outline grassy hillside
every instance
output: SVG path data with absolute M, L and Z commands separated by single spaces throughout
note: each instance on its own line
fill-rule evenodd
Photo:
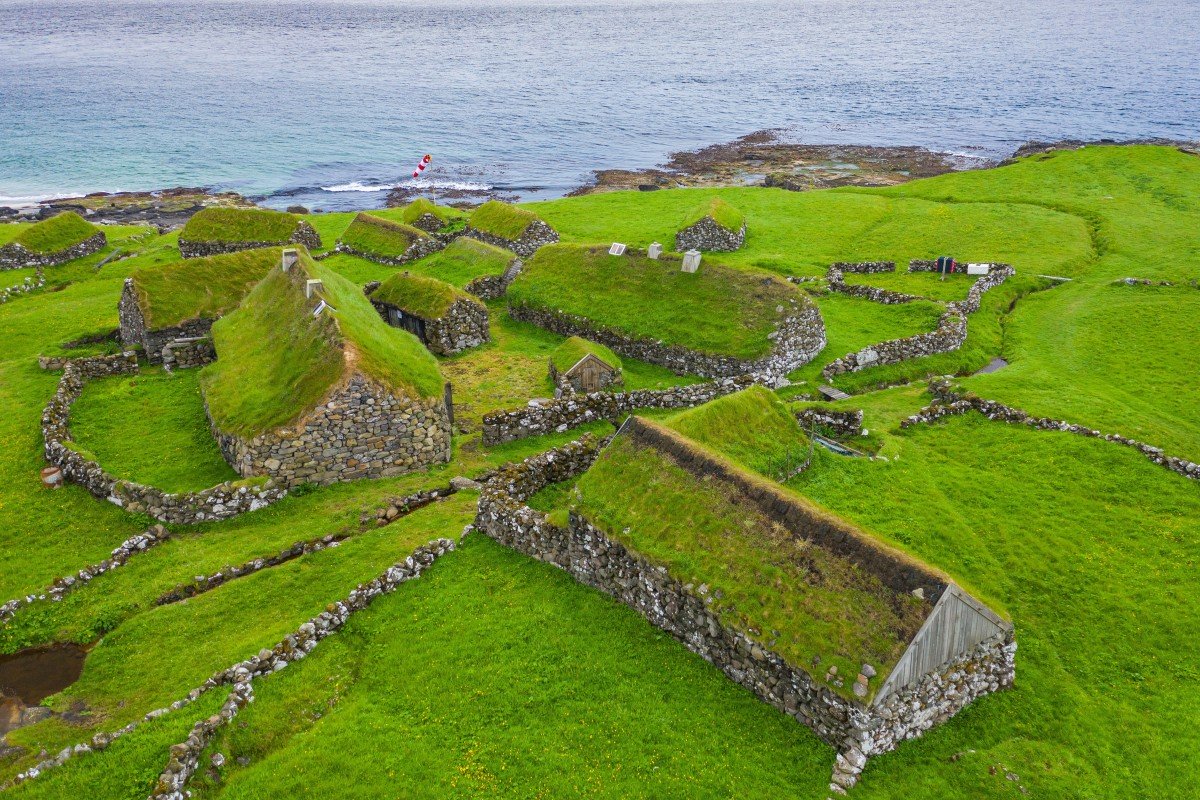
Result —
M 355 250 L 366 254 L 390 258 L 400 257 L 417 241 L 430 238 L 427 233 L 406 224 L 385 219 L 360 212 L 339 238 L 342 243 Z
M 67 211 L 36 223 L 21 227 L 12 242 L 21 245 L 34 253 L 45 254 L 55 253 L 79 244 L 100 232 L 99 228 L 85 220 L 75 212 Z
M 383 282 L 371 295 L 372 300 L 390 304 L 404 311 L 426 319 L 435 319 L 444 316 L 456 301 L 462 301 L 483 306 L 479 300 L 448 283 L 420 275 L 413 275 L 406 271 L 397 273 Z
M 179 239 L 190 241 L 229 243 L 243 242 L 286 243 L 294 232 L 299 218 L 292 214 L 264 209 L 221 207 L 208 207 L 194 214 L 180 231 Z
M 705 218 L 711 218 L 720 226 L 728 230 L 736 232 L 740 230 L 745 223 L 745 215 L 720 197 L 713 197 L 693 208 L 685 215 L 680 225 L 681 229 L 690 227 Z
M 505 239 L 514 240 L 520 237 L 531 224 L 539 218 L 535 212 L 495 200 L 484 203 L 471 214 L 468 221 L 471 228 Z
M 136 295 L 148 329 L 176 326 L 185 321 L 201 318 L 214 319 L 236 308 L 241 301 L 281 258 L 281 248 L 264 248 L 189 260 L 139 269 L 132 274 Z
M 656 261 L 640 255 L 610 256 L 604 247 L 559 244 L 540 248 L 508 290 L 509 302 L 587 317 L 600 327 L 705 352 L 751 359 L 769 353 L 771 342 L 767 338 L 782 316 L 776 308 L 792 299 L 807 302 L 792 286 L 769 276 L 731 269 L 707 258 L 697 273 L 682 273 L 678 256 L 665 255 Z
M 810 453 L 810 445 L 799 424 L 784 402 L 772 392 L 760 386 L 753 386 L 745 390 L 678 413 L 663 420 L 664 425 L 701 445 L 774 480 L 782 480 L 803 463 Z
M 357 287 L 303 255 L 297 265 L 287 274 L 276 268 L 248 295 L 239 308 L 213 325 L 213 337 L 219 359 L 204 369 L 202 384 L 211 417 L 222 430 L 247 435 L 264 432 L 296 419 L 319 403 L 334 386 L 356 368 L 396 392 L 427 398 L 441 393 L 442 381 L 435 360 L 413 335 L 386 325 Z M 324 281 L 319 298 L 305 299 L 304 282 L 310 277 Z M 314 318 L 312 310 L 322 298 L 334 309 Z
M 578 482 L 574 508 L 609 536 L 667 569 L 671 576 L 684 584 L 707 585 L 713 598 L 710 608 L 726 623 L 779 653 L 794 664 L 806 667 L 818 656 L 825 667 L 836 665 L 842 674 L 853 676 L 864 662 L 873 665 L 881 677 L 870 688 L 878 688 L 930 611 L 931 604 L 890 589 L 846 559 L 811 543 L 796 539 L 721 484 L 701 481 L 656 449 L 634 443 L 629 437 L 618 436 Z M 850 682 L 830 689 L 852 697 Z

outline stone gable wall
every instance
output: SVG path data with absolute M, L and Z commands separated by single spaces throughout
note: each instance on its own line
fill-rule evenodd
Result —
M 624 393 L 602 392 L 566 395 L 558 399 L 508 411 L 491 412 L 483 417 L 482 442 L 486 447 L 523 438 L 570 430 L 591 422 L 606 420 L 614 423 L 637 409 L 693 407 L 748 387 L 753 382 L 747 376 L 661 390 L 636 390 Z
M 0 270 L 6 270 L 53 266 L 98 252 L 106 246 L 108 240 L 102 230 L 78 244 L 55 252 L 43 254 L 34 252 L 15 242 L 0 246 Z
M 132 278 L 126 278 L 118 308 L 120 341 L 125 348 L 141 347 L 145 358 L 151 363 L 161 363 L 163 359 L 163 350 L 171 343 L 180 339 L 196 339 L 208 337 L 214 320 L 203 318 L 184 321 L 180 325 L 155 329 L 146 329 L 144 315 L 138 302 Z
M 322 248 L 322 242 L 316 230 L 306 220 L 299 220 L 291 236 L 286 241 L 262 242 L 228 242 L 179 240 L 179 250 L 184 258 L 203 257 L 252 249 L 283 246 L 289 244 L 300 244 L 310 250 Z
M 430 213 L 425 213 L 412 222 L 411 226 L 429 233 L 437 233 L 445 224 L 441 219 L 434 214 Z
M 480 302 L 461 298 L 453 302 L 443 317 L 433 318 L 418 317 L 425 322 L 425 346 L 433 353 L 444 356 L 454 354 L 470 348 L 479 346 L 491 340 L 488 309 Z M 389 309 L 395 309 L 402 312 L 407 316 L 418 316 L 385 302 L 371 299 L 372 304 L 386 323 L 390 324 Z
M 877 707 L 842 698 L 798 667 L 736 630 L 726 627 L 707 606 L 712 599 L 698 595 L 660 567 L 622 545 L 572 511 L 566 528 L 552 524 L 546 514 L 525 506 L 525 501 L 542 487 L 573 478 L 591 466 L 606 441 L 586 438 L 498 470 L 482 489 L 474 527 L 503 545 L 565 570 L 579 582 L 605 592 L 642 614 L 648 621 L 668 633 L 764 701 L 812 729 L 820 739 L 839 750 L 830 788 L 839 794 L 854 785 L 868 757 L 894 749 L 901 740 L 915 737 L 951 716 L 978 696 L 1011 685 L 1014 673 L 1012 636 L 1000 635 L 907 688 L 891 694 Z
M 449 461 L 451 453 L 451 427 L 449 413 L 442 398 L 418 400 L 390 393 L 360 374 L 356 374 L 298 422 L 249 438 L 212 429 L 225 458 L 241 476 L 268 475 L 286 487 L 306 483 L 326 484 L 357 479 L 394 476 Z
M 619 332 L 599 327 L 585 317 L 510 302 L 509 309 L 510 316 L 565 336 L 576 335 L 605 345 L 622 356 L 660 365 L 679 375 L 693 374 L 709 378 L 725 378 L 751 374 L 755 381 L 773 386 L 778 384 L 787 374 L 815 358 L 826 345 L 826 334 L 823 320 L 815 304 L 790 299 L 791 309 L 780 309 L 785 316 L 771 334 L 772 348 L 767 356 L 753 360 L 704 353 L 677 345 L 668 345 L 652 340 L 635 338 Z
M 480 241 L 510 250 L 523 258 L 527 258 L 542 246 L 559 242 L 559 234 L 546 223 L 540 220 L 534 220 L 516 240 L 510 240 L 473 228 L 468 224 L 464 234 Z
M 735 251 L 744 245 L 747 224 L 743 223 L 739 230 L 733 231 L 720 226 L 712 217 L 706 216 L 692 225 L 677 232 L 675 239 L 675 248 L 678 253 L 693 249 L 703 251 Z
M 1010 265 L 994 264 L 989 274 L 981 277 L 973 284 L 965 300 L 949 302 L 934 331 L 910 337 L 885 341 L 844 356 L 832 362 L 824 368 L 821 374 L 826 380 L 843 373 L 857 371 L 873 366 L 884 365 L 960 349 L 966 339 L 968 330 L 967 315 L 978 311 L 983 294 L 1002 284 L 1016 272 Z
M 508 287 L 523 269 L 523 263 L 520 258 L 514 258 L 503 274 L 482 276 L 474 279 L 464 287 L 465 291 L 485 301 L 497 299 L 505 295 Z
M 264 507 L 286 495 L 286 489 L 272 482 L 250 486 L 227 482 L 200 492 L 171 494 L 143 484 L 117 479 L 104 471 L 101 465 L 90 459 L 73 447 L 69 427 L 70 409 L 90 378 L 138 373 L 139 369 L 135 353 L 127 352 L 121 354 L 71 360 L 65 363 L 57 392 L 43 411 L 42 428 L 46 461 L 61 468 L 66 478 L 82 486 L 94 495 L 134 513 L 144 513 L 162 522 L 177 524 L 192 524 L 197 522 L 224 519 Z

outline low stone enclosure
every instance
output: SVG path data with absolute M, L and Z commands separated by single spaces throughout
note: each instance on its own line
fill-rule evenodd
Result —
M 622 356 L 660 365 L 679 375 L 694 375 L 714 379 L 749 375 L 759 382 L 775 387 L 788 373 L 814 359 L 826 346 L 826 333 L 823 319 L 815 303 L 792 301 L 792 308 L 769 336 L 772 342 L 771 351 L 765 357 L 750 360 L 701 352 L 677 345 L 670 345 L 648 339 L 639 339 L 614 330 L 600 328 L 587 318 L 510 302 L 509 316 L 565 336 L 576 336 L 603 344 Z
M 46 461 L 61 468 L 66 478 L 82 486 L 95 496 L 119 506 L 132 513 L 144 513 L 162 522 L 174 524 L 187 524 L 228 518 L 264 507 L 287 495 L 287 489 L 273 481 L 254 483 L 224 483 L 200 492 L 172 494 L 143 484 L 118 479 L 105 472 L 101 465 L 79 450 L 72 440 L 69 427 L 71 405 L 78 399 L 87 381 L 97 377 L 138 373 L 139 368 L 135 353 L 127 352 L 121 354 L 71 360 L 65 364 L 56 394 L 42 412 L 42 429 Z
M 368 293 L 370 301 L 383 320 L 393 327 L 409 331 L 422 341 L 431 352 L 444 356 L 452 355 L 491 341 L 488 308 L 475 297 L 448 284 L 426 277 L 401 273 L 390 278 Z
M 988 274 L 979 278 L 972 286 L 965 300 L 947 303 L 946 310 L 939 319 L 937 328 L 932 332 L 878 343 L 837 359 L 825 367 L 821 374 L 827 380 L 842 373 L 858 371 L 869 367 L 889 364 L 960 349 L 967 338 L 967 316 L 978 311 L 983 294 L 1002 284 L 1016 272 L 1010 265 L 993 263 Z
M 831 266 L 827 272 L 826 277 L 828 288 L 832 291 L 887 305 L 896 304 L 904 304 L 925 299 L 921 296 L 903 293 L 878 287 L 860 284 L 849 284 L 844 281 L 844 272 L 836 266 Z M 876 273 L 884 270 L 875 270 Z
M 548 516 L 527 506 L 526 501 L 541 488 L 576 477 L 589 468 L 607 442 L 588 437 L 500 470 L 482 489 L 475 528 L 504 545 L 566 570 L 578 581 L 598 589 L 628 605 L 772 706 L 806 725 L 838 752 L 830 789 L 840 793 L 854 785 L 868 758 L 888 751 L 948 719 L 977 697 L 1013 685 L 1016 647 L 1012 626 L 941 574 L 835 518 L 820 514 L 766 483 L 753 482 L 677 439 L 675 434 L 632 417 L 617 434 L 660 452 L 697 478 L 729 487 L 798 538 L 843 555 L 896 591 L 924 596 L 930 613 L 870 702 L 847 698 L 833 691 L 804 665 L 792 664 L 735 628 L 726 627 L 709 607 L 713 597 L 673 578 L 666 570 L 617 542 L 572 510 L 565 528 L 550 522 Z
M 952 388 L 949 379 L 932 380 L 929 387 L 935 402 L 902 421 L 901 428 L 930 423 L 943 418 L 977 411 L 992 420 L 1024 425 L 1040 430 L 1065 432 L 1116 443 L 1136 449 L 1151 461 L 1189 479 L 1200 481 L 1200 464 L 1179 457 L 1166 455 L 1162 449 L 1118 434 L 1105 434 L 1089 427 L 1050 418 L 1032 416 L 1021 410 L 995 401 L 987 400 L 971 394 L 957 391 Z
M 359 212 L 335 246 L 335 251 L 352 255 L 385 265 L 398 266 L 425 257 L 445 247 L 447 241 L 452 241 L 455 235 L 447 237 L 437 236 L 417 227 Z
M 486 414 L 483 419 L 482 443 L 487 447 L 529 437 L 570 430 L 592 422 L 603 420 L 615 423 L 638 409 L 695 407 L 718 397 L 740 391 L 754 383 L 747 375 L 663 390 L 636 390 L 624 393 L 600 392 L 568 395 L 555 400 L 529 404 L 523 408 Z

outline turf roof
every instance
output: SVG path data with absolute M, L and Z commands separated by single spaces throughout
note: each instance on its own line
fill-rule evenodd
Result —
M 321 402 L 332 389 L 356 370 L 394 393 L 419 398 L 439 396 L 444 386 L 436 361 L 414 335 L 384 324 L 359 287 L 302 253 L 298 264 L 286 273 L 275 267 L 246 297 L 239 308 L 214 324 L 213 336 L 218 358 L 202 372 L 202 384 L 210 414 L 220 431 L 254 436 L 297 420 Z M 305 280 L 310 278 L 323 280 L 323 288 L 311 299 L 305 298 Z M 321 299 L 333 308 L 314 317 L 312 312 Z
M 471 228 L 509 240 L 518 239 L 532 223 L 540 219 L 534 212 L 493 199 L 483 204 L 470 215 L 469 222 Z
M 682 273 L 679 256 L 665 253 L 657 260 L 641 255 L 610 256 L 606 247 L 554 243 L 538 250 L 506 292 L 512 303 L 584 317 L 598 326 L 641 339 L 650 339 L 703 352 L 748 359 L 767 355 L 772 344 L 768 337 L 782 317 L 777 307 L 789 308 L 789 302 L 810 303 L 796 288 L 775 276 L 746 269 L 733 269 L 707 258 L 697 273 Z
M 613 539 L 668 570 L 669 575 L 685 584 L 706 585 L 712 611 L 726 624 L 781 655 L 791 663 L 808 670 L 819 656 L 820 673 L 835 665 L 845 681 L 843 686 L 829 685 L 830 690 L 851 698 L 853 678 L 863 663 L 870 663 L 879 674 L 870 681 L 870 694 L 880 687 L 932 610 L 933 603 L 887 587 L 878 578 L 846 558 L 791 533 L 766 516 L 739 491 L 717 480 L 701 480 L 660 450 L 622 432 L 578 481 L 574 509 Z M 700 448 L 705 455 L 734 471 L 741 468 L 710 450 Z M 813 509 L 815 515 L 832 516 L 797 495 L 794 500 Z M 650 421 L 639 420 L 657 431 L 666 430 Z
M 575 365 L 579 360 L 589 354 L 594 355 L 606 364 L 618 370 L 622 369 L 622 360 L 611 350 L 602 344 L 577 336 L 571 336 L 560 344 L 550 355 L 550 359 L 556 370 L 560 372 L 565 372 Z
M 187 241 L 234 243 L 239 242 L 249 242 L 279 244 L 287 243 L 295 231 L 299 218 L 292 214 L 267 209 L 224 207 L 207 207 L 191 217 L 180 232 L 179 239 Z
M 55 253 L 79 244 L 100 232 L 99 228 L 85 220 L 75 212 L 67 211 L 45 220 L 30 225 L 13 239 L 13 243 L 20 244 L 31 252 L 43 254 Z
M 339 240 L 352 249 L 364 253 L 389 258 L 397 258 L 404 255 L 415 242 L 430 238 L 428 234 L 410 225 L 385 219 L 364 213 L 358 213 Z
M 517 257 L 512 251 L 489 244 L 467 236 L 459 236 L 444 248 L 428 256 L 405 265 L 406 269 L 416 274 L 423 274 L 449 283 L 462 289 L 478 277 L 502 275 Z
M 371 295 L 372 300 L 389 304 L 413 315 L 427 319 L 435 319 L 444 316 L 454 303 L 461 300 L 478 305 L 482 305 L 479 300 L 446 282 L 425 276 L 412 274 L 406 271 L 397 273 L 385 280 Z
M 681 225 L 681 229 L 690 227 L 706 217 L 710 217 L 723 228 L 737 233 L 746 222 L 743 213 L 719 197 L 712 197 L 689 211 Z
M 760 385 L 754 385 L 744 390 L 721 397 L 694 408 L 685 410 L 663 420 L 665 426 L 696 442 L 773 480 L 783 480 L 799 467 L 810 455 L 810 444 L 800 425 L 785 403 L 773 392 Z
M 139 269 L 131 275 L 139 307 L 142 311 L 147 329 L 170 327 L 198 318 L 215 319 L 235 309 L 242 300 L 266 275 L 269 270 L 280 262 L 282 248 L 264 248 L 174 262 L 170 264 Z
M 457 209 L 445 206 L 440 206 L 425 198 L 417 198 L 407 205 L 403 210 L 401 217 L 403 223 L 411 225 L 425 215 L 430 214 L 438 218 L 444 224 L 463 217 L 464 213 Z

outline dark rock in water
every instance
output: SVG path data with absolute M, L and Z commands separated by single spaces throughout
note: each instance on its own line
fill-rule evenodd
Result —
M 309 214 L 310 212 L 307 208 L 301 205 L 293 205 L 287 207 L 286 212 L 294 214 Z
M 653 184 L 646 184 L 644 183 L 637 186 L 638 190 L 644 192 L 655 191 L 661 188 L 657 185 Z

